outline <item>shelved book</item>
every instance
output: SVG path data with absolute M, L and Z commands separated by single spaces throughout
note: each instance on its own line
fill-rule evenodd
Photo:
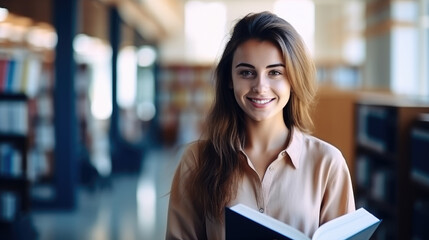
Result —
M 7 134 L 26 135 L 28 132 L 28 109 L 26 100 L 0 100 L 0 134 Z
M 18 48 L 4 48 L 0 47 L 0 92 L 21 93 L 26 93 L 27 95 L 34 96 L 36 92 L 41 77 L 43 61 L 40 55 L 34 52 L 32 52 L 26 49 Z
M 361 208 L 351 213 L 339 217 L 324 224 L 317 229 L 312 238 L 307 237 L 304 233 L 284 223 L 265 214 L 259 212 L 242 204 L 238 204 L 234 206 L 225 208 L 225 222 L 226 240 L 237 240 L 241 239 L 252 240 L 270 239 L 285 240 L 347 240 L 369 240 L 381 222 L 382 221 L 363 208 Z
M 5 176 L 13 177 L 17 177 L 22 176 L 22 171 L 23 157 L 20 151 L 13 146 L 13 145 L 5 143 L 0 143 L 0 177 Z
M 15 194 L 11 192 L 4 192 L 0 191 L 0 221 L 4 221 L 8 222 L 13 220 L 16 216 L 17 212 L 17 207 L 18 203 L 17 202 L 18 200 L 16 194 Z

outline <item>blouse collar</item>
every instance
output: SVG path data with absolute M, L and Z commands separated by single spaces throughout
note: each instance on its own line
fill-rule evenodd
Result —
M 301 155 L 303 148 L 303 134 L 300 130 L 295 127 L 292 127 L 290 133 L 291 134 L 288 146 L 286 148 L 284 151 L 288 154 L 290 158 L 292 163 L 297 170 L 298 170 L 301 157 Z
M 291 134 L 289 140 L 287 147 L 283 151 L 278 154 L 284 156 L 288 154 L 295 169 L 298 169 L 302 151 L 303 149 L 303 141 L 304 137 L 302 132 L 298 129 L 296 127 L 292 127 L 290 133 Z M 250 162 L 250 161 L 248 157 L 244 151 L 243 147 L 240 146 L 240 152 L 245 155 L 248 161 L 249 165 L 253 166 Z

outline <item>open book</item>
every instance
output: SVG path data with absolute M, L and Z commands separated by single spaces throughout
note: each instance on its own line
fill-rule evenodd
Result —
M 318 228 L 311 239 L 298 230 L 278 220 L 242 204 L 238 204 L 230 208 L 225 208 L 225 222 L 226 240 L 233 240 L 244 239 L 249 240 L 253 239 L 257 240 L 274 239 L 281 240 L 285 239 L 302 240 L 342 240 L 346 239 L 359 240 L 369 240 L 381 221 L 363 208 L 361 208 L 355 211 L 332 220 L 324 224 Z

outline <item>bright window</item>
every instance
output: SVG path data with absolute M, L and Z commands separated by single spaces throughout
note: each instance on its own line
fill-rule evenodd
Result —
M 133 46 L 127 46 L 120 50 L 118 57 L 118 63 L 117 70 L 118 68 L 117 95 L 117 99 L 118 105 L 122 108 L 130 108 L 134 106 L 136 97 L 137 72 L 137 49 Z
M 294 27 L 303 38 L 311 54 L 314 54 L 314 42 L 315 20 L 315 6 L 313 0 L 279 0 L 274 3 L 274 13 L 281 17 L 287 21 L 294 26 Z
M 419 91 L 420 89 L 419 95 L 425 96 L 429 96 L 429 70 L 428 72 L 429 66 L 429 0 L 420 0 L 420 7 L 419 5 L 420 13 L 420 19 L 419 23 L 420 29 L 420 38 L 419 43 L 421 49 L 419 57 L 419 61 L 420 65 L 419 67 L 420 71 L 419 78 Z
M 226 8 L 224 3 L 218 2 L 188 1 L 185 6 L 185 25 L 186 55 L 189 61 L 212 62 L 216 58 L 225 34 L 226 20 Z
M 82 34 L 78 34 L 74 39 L 73 46 L 75 53 L 76 62 L 90 65 L 91 71 L 91 86 L 89 90 L 89 93 L 91 101 L 91 112 L 94 117 L 101 120 L 107 119 L 111 116 L 112 110 L 111 97 L 112 93 L 111 82 L 111 62 L 110 62 L 112 51 L 111 47 L 106 43 L 99 39 Z

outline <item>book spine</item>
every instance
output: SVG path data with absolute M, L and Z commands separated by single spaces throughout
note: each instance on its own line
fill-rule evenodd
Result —
M 16 102 L 16 105 L 14 109 L 14 114 L 13 114 L 15 118 L 14 120 L 16 127 L 16 133 L 22 135 L 27 135 L 28 133 L 28 107 L 26 103 L 27 102 Z
M 18 49 L 13 49 L 12 57 L 14 62 L 14 69 L 12 83 L 11 87 L 11 91 L 15 93 L 24 93 L 21 88 L 22 80 L 22 74 L 24 65 L 21 63 L 27 58 L 28 54 L 28 50 L 24 49 L 16 48 Z
M 26 102 L 16 101 L 11 101 L 7 100 L 0 102 L 0 133 L 7 134 L 26 135 L 28 132 L 28 108 Z
M 5 87 L 5 92 L 13 92 L 13 83 L 15 76 L 15 72 L 16 62 L 14 59 L 10 59 L 9 61 L 7 73 L 7 79 Z
M 21 152 L 10 144 L 9 144 L 4 143 L 0 144 L 0 176 L 16 177 L 20 177 L 22 176 L 22 172 L 23 156 Z
M 380 169 L 376 171 L 375 171 L 372 177 L 372 185 L 371 194 L 373 198 L 382 201 L 386 201 L 395 202 L 396 200 L 396 195 L 394 187 L 391 187 L 395 185 L 394 181 L 395 181 L 394 173 L 390 170 L 386 169 Z
M 35 97 L 38 91 L 39 81 L 40 80 L 42 67 L 40 59 L 35 56 L 30 56 L 28 57 L 27 74 L 26 85 L 26 89 L 25 93 L 30 97 Z
M 0 144 L 0 176 L 5 175 L 6 175 L 7 169 L 6 157 L 8 145 L 9 144 Z
M 15 62 L 14 74 L 13 75 L 14 77 L 12 82 L 11 91 L 15 93 L 22 93 L 22 91 L 20 87 L 22 82 L 22 66 L 23 68 L 22 59 L 17 58 Z
M 411 132 L 411 176 L 416 180 L 420 182 L 429 187 L 429 162 L 427 161 L 429 154 L 429 129 L 414 128 Z
M 371 183 L 371 174 L 370 176 L 371 170 L 371 163 L 370 159 L 367 156 L 364 155 L 360 156 L 356 159 L 356 179 L 358 186 L 365 188 L 369 188 Z
M 9 131 L 8 120 L 8 101 L 1 101 L 0 104 L 0 133 L 6 133 Z
M 6 88 L 7 78 L 7 70 L 8 60 L 3 57 L 1 57 L 0 60 L 0 92 L 4 92 Z
M 33 96 L 37 93 L 38 88 L 39 80 L 41 76 L 42 66 L 42 61 L 38 55 L 27 50 L 16 48 L 18 49 L 11 49 L 7 51 L 0 51 L 0 92 L 17 93 L 24 93 L 28 95 Z
M 18 203 L 17 205 L 17 195 L 11 192 L 0 192 L 0 220 L 6 221 L 9 222 L 13 221 L 16 217 Z
M 15 149 L 12 153 L 11 160 L 11 175 L 15 177 L 21 177 L 23 172 L 22 173 L 23 161 L 23 157 L 21 152 Z
M 365 146 L 374 150 L 381 153 L 385 153 L 396 154 L 396 145 L 394 140 L 397 137 L 393 135 L 396 134 L 395 127 L 396 129 L 396 116 L 395 118 L 396 113 L 392 110 L 384 108 L 373 106 L 360 106 L 358 110 L 359 111 L 358 116 L 359 116 L 358 123 L 358 133 L 357 140 L 360 145 Z

